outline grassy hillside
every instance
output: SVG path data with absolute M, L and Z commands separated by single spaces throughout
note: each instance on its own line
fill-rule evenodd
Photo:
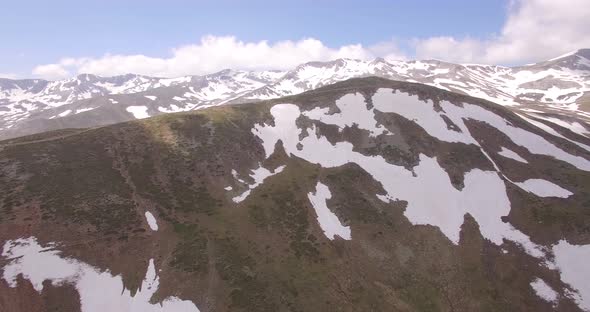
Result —
M 159 270 L 160 284 L 154 302 L 172 295 L 194 301 L 201 311 L 551 311 L 553 307 L 535 296 L 529 281 L 539 276 L 556 287 L 565 287 L 559 276 L 512 242 L 497 246 L 482 237 L 477 223 L 468 213 L 461 229 L 460 244 L 454 245 L 433 225 L 412 225 L 404 215 L 406 201 L 382 202 L 374 195 L 385 193 L 381 185 L 355 163 L 329 169 L 286 154 L 280 142 L 273 155 L 266 160 L 260 140 L 250 131 L 255 124 L 273 122 L 268 109 L 276 103 L 296 103 L 303 109 L 328 105 L 346 93 L 357 92 L 370 96 L 379 87 L 392 87 L 436 101 L 471 102 L 491 109 L 516 124 L 523 123 L 505 109 L 483 101 L 421 85 L 369 78 L 355 79 L 288 98 L 257 103 L 218 107 L 187 113 L 171 114 L 99 128 L 64 130 L 0 142 L 0 242 L 21 237 L 35 236 L 42 243 L 57 242 L 64 254 L 122 277 L 126 288 L 137 291 L 146 272 L 148 261 L 153 258 Z M 535 242 L 551 244 L 565 237 L 581 243 L 590 243 L 590 218 L 588 206 L 590 175 L 541 155 L 531 160 L 530 168 L 493 156 L 512 179 L 551 169 L 551 176 L 576 193 L 575 203 L 563 208 L 558 201 L 543 201 L 511 186 L 507 188 L 514 209 L 505 219 L 531 236 Z M 464 173 L 472 169 L 493 170 L 491 163 L 472 145 L 443 142 L 432 137 L 414 123 L 394 114 L 383 114 L 383 124 L 399 136 L 388 139 L 371 139 L 356 126 L 341 132 L 335 126 L 323 125 L 318 131 L 332 141 L 347 140 L 362 154 L 383 156 L 389 162 L 411 168 L 418 163 L 418 154 L 436 156 L 456 189 L 462 189 Z M 314 191 L 318 180 L 329 186 L 332 194 L 327 206 L 353 231 L 353 240 L 329 239 L 322 233 L 307 194 Z M 45 292 L 53 291 L 58 298 L 71 298 L 71 289 L 49 289 L 37 295 L 24 280 L 15 290 L 0 278 L 0 306 L 17 312 L 34 296 L 48 311 L 54 299 Z M 270 170 L 285 164 L 284 171 L 268 178 L 239 204 L 231 199 L 248 188 L 234 179 L 232 171 L 251 184 L 249 173 L 260 164 Z M 491 151 L 510 140 L 491 127 L 473 122 L 469 127 L 484 140 Z M 144 211 L 150 211 L 158 218 L 159 231 L 151 231 L 144 217 Z M 570 298 L 561 296 L 558 309 L 569 312 L 578 309 Z M 556 143 L 574 153 L 584 152 L 562 141 Z

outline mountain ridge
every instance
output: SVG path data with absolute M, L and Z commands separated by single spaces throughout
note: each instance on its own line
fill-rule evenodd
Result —
M 51 129 L 52 119 L 59 120 L 70 115 L 82 115 L 72 126 L 85 122 L 90 127 L 96 118 L 103 123 L 109 123 L 165 113 L 190 110 L 229 103 L 239 103 L 291 95 L 354 77 L 376 76 L 396 80 L 424 83 L 443 89 L 487 99 L 505 105 L 515 106 L 514 110 L 532 110 L 557 114 L 588 120 L 590 115 L 585 104 L 590 88 L 590 67 L 584 67 L 588 49 L 554 60 L 521 67 L 506 67 L 489 65 L 455 64 L 437 60 L 415 61 L 387 61 L 379 58 L 369 61 L 342 59 L 326 62 L 310 62 L 302 64 L 289 71 L 273 71 L 251 72 L 227 69 L 203 76 L 186 76 L 174 78 L 159 78 L 130 74 L 111 77 L 102 77 L 86 74 L 61 81 L 27 80 L 19 81 L 0 79 L 0 137 L 12 137 Z M 43 126 L 33 129 L 32 120 Z M 100 113 L 88 114 L 99 107 L 102 108 Z

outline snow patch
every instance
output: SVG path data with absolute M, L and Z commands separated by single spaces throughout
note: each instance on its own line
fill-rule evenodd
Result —
M 174 104 L 170 104 L 168 108 L 160 106 L 158 107 L 158 111 L 165 113 L 171 113 L 183 111 L 184 110 Z
M 552 250 L 555 256 L 555 263 L 560 272 L 562 281 L 569 284 L 573 288 L 577 290 L 578 294 L 577 296 L 573 296 L 576 302 L 580 307 L 582 309 L 590 311 L 590 282 L 590 266 L 587 265 L 590 258 L 590 245 L 572 245 L 563 239 L 559 243 L 553 246 Z
M 145 214 L 146 219 L 150 228 L 154 231 L 158 231 L 158 225 L 156 220 L 152 213 L 148 211 L 146 211 Z
M 513 126 L 500 116 L 477 105 L 465 103 L 461 107 L 446 101 L 439 102 L 443 112 L 435 112 L 432 101 L 423 102 L 416 97 L 402 92 L 392 93 L 393 89 L 380 88 L 373 97 L 373 102 L 375 109 L 385 112 L 395 113 L 415 122 L 432 136 L 447 142 L 461 142 L 467 144 L 472 143 L 478 145 L 477 141 L 472 137 L 463 120 L 469 119 L 478 120 L 486 123 L 504 133 L 516 144 L 527 148 L 531 153 L 550 156 L 569 163 L 578 168 L 585 171 L 590 171 L 590 162 L 582 157 L 569 154 L 549 142 L 542 137 L 526 130 Z M 462 131 L 458 132 L 448 129 L 446 124 L 442 118 L 443 113 Z
M 574 194 L 573 193 L 555 184 L 545 180 L 541 179 L 529 179 L 523 182 L 519 182 L 513 183 L 518 186 L 524 190 L 534 194 L 540 197 L 555 197 L 566 198 Z
M 467 128 L 463 123 L 461 114 L 450 115 L 448 112 L 435 112 L 432 101 L 425 102 L 420 100 L 415 96 L 400 92 L 394 93 L 392 89 L 388 89 L 380 88 L 373 97 L 373 104 L 376 109 L 382 112 L 398 114 L 407 119 L 415 122 L 421 127 L 430 135 L 446 142 L 459 142 L 467 144 L 476 143 L 474 139 L 470 136 Z M 460 128 L 461 132 L 449 130 L 442 116 L 444 115 L 448 117 Z M 443 101 L 440 105 L 447 104 Z M 454 106 L 454 104 L 448 103 L 449 104 Z
M 558 293 L 554 290 L 540 278 L 537 278 L 529 284 L 531 285 L 537 296 L 546 301 L 551 303 L 555 303 L 556 302 L 558 297 Z
M 590 131 L 584 126 L 581 123 L 576 121 L 570 122 L 565 121 L 558 118 L 551 117 L 545 116 L 541 114 L 534 114 L 534 117 L 546 120 L 560 126 L 568 129 L 574 132 L 575 133 L 588 137 L 588 134 L 590 134 Z
M 377 198 L 385 203 L 389 203 L 398 200 L 391 197 L 392 196 L 386 195 L 376 194 L 376 196 Z
M 57 115 L 60 117 L 64 117 L 68 115 L 73 111 L 69 109 Z
M 145 98 L 147 98 L 153 101 L 155 101 L 157 98 L 157 96 L 145 96 Z
M 524 163 L 528 163 L 528 161 L 520 156 L 520 155 L 513 151 L 504 147 L 501 147 L 501 151 L 497 153 L 504 157 L 508 158 Z
M 316 213 L 318 222 L 326 237 L 333 241 L 335 235 L 337 235 L 346 240 L 351 240 L 351 231 L 349 226 L 342 225 L 338 218 L 327 206 L 327 200 L 331 198 L 331 193 L 328 187 L 320 182 L 317 183 L 315 193 L 308 193 L 308 197 Z
M 529 123 L 533 125 L 554 136 L 564 139 L 573 143 L 587 150 L 588 151 L 590 151 L 590 146 L 584 144 L 570 139 L 562 135 L 555 130 L 549 126 L 539 121 L 527 117 L 522 114 L 516 114 L 518 115 L 523 119 Z
M 251 191 L 257 187 L 262 184 L 265 179 L 271 176 L 282 172 L 285 167 L 284 165 L 277 168 L 272 172 L 265 168 L 261 166 L 258 168 L 251 171 L 250 178 L 254 179 L 254 183 L 247 186 L 250 188 L 240 195 L 233 198 L 232 200 L 236 203 L 238 203 L 246 199 L 249 195 Z M 237 173 L 233 169 L 232 173 L 237 180 Z M 247 184 L 245 181 L 238 179 L 242 183 Z
M 57 285 L 65 283 L 73 285 L 79 293 L 82 312 L 121 311 L 143 312 L 160 311 L 180 311 L 184 312 L 199 311 L 197 307 L 191 302 L 182 300 L 176 297 L 168 297 L 163 302 L 152 304 L 150 300 L 159 287 L 159 279 L 157 275 L 153 258 L 149 262 L 148 269 L 141 286 L 133 296 L 129 290 L 125 288 L 121 276 L 114 276 L 108 271 L 102 272 L 96 268 L 72 258 L 61 257 L 61 253 L 53 243 L 45 247 L 40 246 L 35 237 L 7 241 L 4 245 L 2 254 L 8 262 L 4 269 L 3 278 L 10 287 L 17 287 L 16 280 L 19 274 L 30 281 L 37 292 L 41 292 L 44 288 L 43 281 L 48 280 Z
M 377 125 L 373 108 L 367 110 L 367 104 L 363 95 L 359 93 L 345 95 L 336 101 L 336 105 L 339 109 L 341 113 L 328 114 L 328 108 L 321 108 L 317 107 L 310 111 L 302 113 L 309 118 L 327 124 L 338 125 L 341 131 L 345 127 L 352 127 L 353 125 L 357 125 L 359 129 L 369 130 L 371 136 L 375 136 L 388 132 L 382 125 Z
M 149 109 L 145 106 L 130 106 L 126 108 L 126 112 L 127 111 L 133 115 L 135 119 L 142 119 L 150 117 L 146 110 Z
M 84 112 L 92 110 L 93 110 L 97 107 L 91 107 L 89 108 L 81 108 L 76 110 L 74 114 L 78 114 Z

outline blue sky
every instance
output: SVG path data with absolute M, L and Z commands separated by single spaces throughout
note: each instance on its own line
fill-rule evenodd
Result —
M 282 41 L 297 42 L 306 38 L 314 38 L 328 49 L 337 50 L 344 46 L 359 44 L 368 52 L 352 56 L 372 57 L 392 54 L 400 58 L 430 57 L 445 58 L 455 61 L 480 61 L 477 57 L 455 59 L 447 54 L 457 49 L 468 49 L 465 54 L 484 53 L 487 42 L 501 37 L 509 17 L 518 14 L 522 7 L 541 0 L 504 1 L 500 0 L 398 1 L 301 0 L 297 1 L 117 1 L 106 0 L 102 1 L 48 1 L 5 1 L 0 7 L 0 19 L 2 47 L 0 51 L 0 73 L 19 77 L 42 76 L 34 67 L 46 64 L 59 64 L 63 58 L 74 58 L 79 61 L 61 73 L 73 74 L 82 68 L 89 70 L 96 67 L 80 65 L 83 61 L 103 59 L 107 55 L 143 55 L 147 57 L 167 59 L 173 58 L 173 50 L 183 46 L 198 45 L 204 36 L 210 35 L 218 37 L 230 36 L 242 43 L 255 43 L 265 40 L 270 45 Z M 319 52 L 311 56 L 322 60 L 338 54 Z M 162 73 L 173 75 L 177 73 L 166 68 Z M 109 70 L 102 68 L 97 72 L 108 75 Z M 377 50 L 370 48 L 376 45 L 388 46 Z M 240 67 L 240 63 L 234 60 L 227 63 Z M 433 55 L 432 51 L 446 51 L 441 55 Z M 506 62 L 519 61 L 517 57 Z

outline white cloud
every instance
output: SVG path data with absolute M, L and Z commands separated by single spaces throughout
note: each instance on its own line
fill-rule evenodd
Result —
M 347 45 L 336 48 L 327 47 L 321 41 L 311 38 L 294 41 L 289 40 L 272 43 L 267 41 L 251 42 L 243 42 L 232 36 L 204 36 L 198 44 L 187 45 L 173 49 L 170 57 L 166 58 L 151 57 L 143 55 L 112 55 L 108 54 L 100 58 L 65 58 L 54 64 L 40 65 L 33 70 L 33 74 L 39 77 L 50 79 L 58 79 L 77 73 L 89 73 L 106 76 L 134 73 L 153 76 L 172 77 L 186 75 L 210 73 L 227 68 L 251 70 L 278 69 L 289 69 L 302 63 L 312 61 L 326 61 L 341 58 L 372 59 L 382 55 L 392 58 L 403 58 L 403 56 L 393 43 L 384 43 L 369 47 L 364 47 L 359 44 Z
M 416 50 L 416 55 L 421 59 L 426 59 L 433 58 L 446 61 L 457 62 L 472 62 L 478 60 L 480 60 L 485 51 L 484 45 L 479 41 L 475 39 L 467 38 L 459 40 L 449 36 L 441 36 L 439 37 L 433 37 L 425 39 L 415 40 Z
M 478 62 L 492 64 L 520 64 L 545 60 L 567 52 L 590 46 L 590 6 L 587 0 L 514 0 L 509 5 L 507 19 L 499 35 L 491 36 L 485 39 L 442 37 L 435 37 L 415 40 L 416 58 L 434 58 L 458 62 Z
M 105 76 L 133 73 L 152 76 L 171 77 L 212 73 L 227 68 L 248 70 L 287 69 L 309 61 L 325 61 L 341 58 L 372 59 L 379 56 L 388 59 L 406 59 L 395 39 L 367 46 L 353 44 L 336 47 L 329 47 L 317 39 L 309 38 L 296 41 L 288 40 L 276 42 L 261 41 L 255 42 L 244 42 L 232 36 L 210 36 L 202 37 L 199 43 L 172 48 L 169 57 L 152 57 L 144 55 L 123 55 L 109 54 L 96 58 L 83 57 L 79 58 L 65 58 L 53 64 L 40 65 L 34 68 L 33 74 L 38 77 L 49 79 L 59 79 L 80 73 L 89 73 Z M 452 62 L 515 65 L 545 60 L 573 50 L 590 47 L 590 7 L 587 0 L 511 0 L 507 10 L 507 19 L 499 33 L 483 38 L 445 36 L 413 39 L 410 43 L 415 49 L 415 58 L 420 59 L 434 58 Z
M 36 76 L 41 78 L 53 80 L 66 78 L 70 76 L 70 72 L 65 68 L 65 65 L 59 64 L 54 64 L 40 65 L 34 68 L 32 73 Z
M 18 75 L 17 75 L 13 73 L 1 73 L 0 71 L 0 78 L 15 79 L 17 79 Z
M 392 38 L 391 40 L 378 43 L 368 47 L 372 54 L 385 59 L 390 60 L 403 60 L 407 59 L 405 54 L 399 47 L 398 40 Z

